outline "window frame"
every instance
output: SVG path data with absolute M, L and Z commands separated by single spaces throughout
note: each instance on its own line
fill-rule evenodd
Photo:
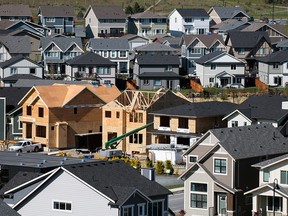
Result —
M 217 157 L 213 157 L 213 174 L 220 175 L 227 175 L 228 171 L 228 159 L 226 158 Z M 219 166 L 220 172 L 216 172 L 215 170 L 216 166 L 216 160 L 220 160 L 220 164 Z M 225 171 L 224 173 L 222 170 L 224 167 L 222 164 L 222 161 L 225 161 Z M 218 168 L 218 165 L 217 166 Z
M 210 66 L 210 70 L 216 70 L 217 69 L 217 65 L 215 64 L 211 64 Z
M 70 201 L 64 201 L 56 200 L 52 200 L 52 209 L 53 211 L 66 212 L 72 212 L 72 202 Z M 60 203 L 64 203 L 65 205 L 65 209 L 60 209 Z M 55 203 L 59 203 L 59 209 L 55 208 Z M 70 204 L 70 209 L 66 209 L 66 205 L 69 204 Z
M 189 207 L 192 209 L 208 209 L 208 183 L 204 182 L 189 182 Z M 192 203 L 192 195 L 201 196 L 201 207 L 197 207 L 197 198 L 196 201 L 196 206 L 193 206 Z M 206 191 L 198 190 L 192 190 L 192 184 L 205 185 L 206 185 Z M 205 200 L 203 198 L 205 197 L 206 199 L 206 206 L 202 204 L 205 204 Z
M 46 17 L 46 22 L 53 23 L 51 22 L 55 22 L 55 17 Z
M 44 118 L 44 108 L 42 107 L 38 107 L 38 117 L 43 118 Z
M 112 112 L 107 110 L 105 112 L 105 118 L 112 118 Z
M 125 216 L 129 216 L 129 212 L 128 215 L 125 211 L 126 209 L 128 209 L 126 210 L 131 209 L 131 211 L 132 215 L 130 216 L 134 216 L 134 209 L 135 205 L 128 205 L 126 206 L 122 206 L 122 214 L 120 215 Z
M 286 170 L 280 170 L 280 184 L 283 184 L 287 185 L 288 183 L 288 171 Z M 285 178 L 286 176 L 286 178 L 284 181 L 282 174 L 283 173 L 285 172 L 286 174 Z
M 231 64 L 230 67 L 231 70 L 236 70 L 237 69 L 237 65 L 235 64 Z
M 188 158 L 188 160 L 189 158 L 188 163 L 194 163 L 198 161 L 198 155 L 189 155 Z M 195 161 L 191 161 L 191 158 L 195 158 L 196 160 Z

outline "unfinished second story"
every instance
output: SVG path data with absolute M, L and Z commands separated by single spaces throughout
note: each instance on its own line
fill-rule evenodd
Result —
M 90 5 L 87 10 L 84 16 L 85 22 L 86 34 L 88 38 L 109 37 L 119 37 L 123 36 L 126 31 L 127 27 L 127 17 L 122 7 L 120 6 L 102 6 L 98 5 L 96 6 L 92 6 Z
M 27 21 L 31 21 L 32 17 L 32 12 L 30 7 L 28 6 L 30 5 L 20 4 L 2 4 L 0 7 L 0 20 L 4 20 L 15 21 L 20 20 Z
M 52 34 L 59 34 L 74 35 L 75 32 L 74 23 L 75 14 L 74 16 L 74 10 L 72 6 L 57 6 L 47 5 L 45 6 L 40 6 L 38 11 L 39 21 L 41 25 L 50 29 Z

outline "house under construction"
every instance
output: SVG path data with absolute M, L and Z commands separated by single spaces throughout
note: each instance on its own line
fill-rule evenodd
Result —
M 121 149 L 122 151 L 130 154 L 135 153 L 146 153 L 146 145 L 151 144 L 151 135 L 146 133 L 147 129 L 153 124 L 153 115 L 149 116 L 149 112 L 159 110 L 164 108 L 177 106 L 188 102 L 187 98 L 182 95 L 179 96 L 167 89 L 160 89 L 156 92 L 148 91 L 144 91 L 126 90 L 120 94 L 117 98 L 102 107 L 103 130 L 102 137 L 103 143 L 102 148 L 108 148 L 112 145 L 117 146 L 117 149 Z

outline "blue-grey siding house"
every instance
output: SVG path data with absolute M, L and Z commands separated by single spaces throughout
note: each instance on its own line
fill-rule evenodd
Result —
M 156 55 L 149 54 L 144 55 L 137 55 L 135 61 L 133 73 L 133 78 L 136 80 L 137 84 L 141 90 L 152 90 L 161 88 L 174 89 L 178 86 L 180 82 L 179 69 L 179 63 L 180 65 L 179 57 L 175 55 L 168 55 L 154 54 Z
M 19 116 L 23 115 L 22 114 L 22 107 L 18 105 L 18 103 L 23 96 L 31 89 L 27 87 L 16 88 L 12 87 L 6 87 L 4 88 L 0 88 L 0 123 L 1 121 L 0 128 L 0 140 L 13 140 L 18 139 L 22 137 L 22 125 L 19 120 Z
M 38 11 L 39 21 L 41 25 L 50 28 L 54 34 L 63 34 L 72 35 L 75 33 L 74 24 L 74 16 L 75 18 L 73 7 L 69 6 L 52 6 L 48 5 L 50 6 L 40 6 Z

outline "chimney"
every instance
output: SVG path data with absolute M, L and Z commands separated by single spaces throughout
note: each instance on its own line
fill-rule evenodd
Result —
M 141 168 L 141 175 L 142 175 L 147 178 L 151 181 L 155 181 L 155 168 Z
M 288 101 L 283 101 L 282 104 L 282 110 L 288 110 Z

